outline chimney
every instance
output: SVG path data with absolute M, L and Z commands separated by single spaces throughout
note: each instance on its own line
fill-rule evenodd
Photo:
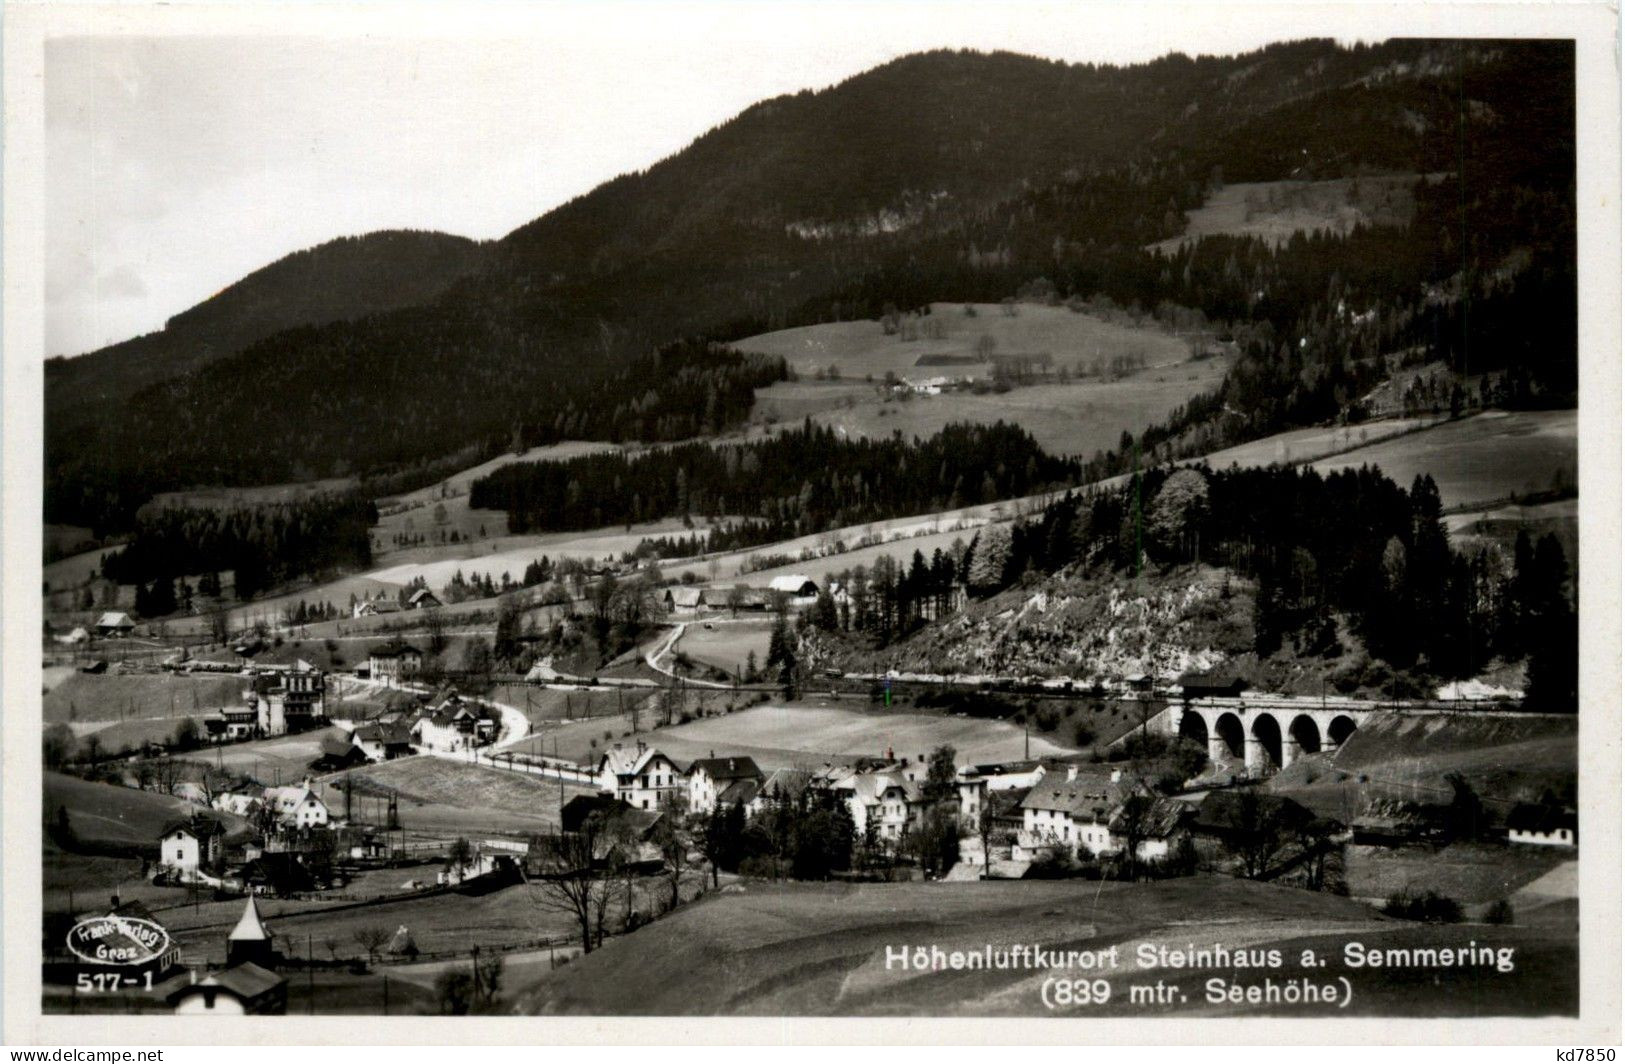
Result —
M 1111 774 L 1111 783 L 1116 784 L 1121 781 L 1122 773 L 1120 769 L 1114 769 Z
M 1077 777 L 1078 770 L 1076 764 L 1068 765 L 1067 774 L 1067 779 L 1069 782 L 1075 780 Z M 1114 777 L 1117 774 L 1114 770 Z
M 735 759 L 730 757 L 728 767 L 730 772 L 735 771 Z

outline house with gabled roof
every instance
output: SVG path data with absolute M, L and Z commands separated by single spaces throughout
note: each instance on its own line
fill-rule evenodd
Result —
M 327 807 L 306 782 L 298 785 L 266 788 L 263 794 L 263 804 L 274 811 L 279 825 L 299 828 L 325 826 L 329 821 L 329 812 Z
M 407 609 L 422 609 L 438 607 L 443 603 L 427 588 L 418 588 L 407 600 Z
M 98 618 L 95 625 L 97 634 L 104 637 L 113 637 L 126 636 L 133 632 L 135 626 L 134 622 L 127 613 L 120 611 L 109 611 L 101 614 Z
M 664 600 L 666 607 L 669 611 L 696 611 L 702 606 L 703 590 L 697 587 L 688 587 L 678 586 L 667 588 L 664 594 Z
M 371 649 L 368 656 L 369 674 L 371 679 L 391 684 L 398 684 L 416 677 L 422 667 L 423 655 L 419 649 L 396 638 Z
M 689 811 L 696 814 L 708 814 L 720 804 L 748 804 L 756 797 L 765 776 L 751 757 L 709 757 L 695 760 L 689 765 L 687 778 Z M 726 792 L 728 799 L 721 798 Z
M 210 974 L 200 980 L 186 984 L 171 992 L 167 999 L 176 1015 L 283 1015 L 286 1011 L 287 979 L 255 963 L 245 963 Z
M 1144 790 L 1143 786 L 1124 782 L 1119 771 L 1071 764 L 1046 773 L 1031 789 L 1021 804 L 1023 822 L 1015 844 L 1016 860 L 1029 860 L 1041 851 L 1058 848 L 1084 850 L 1095 856 L 1112 850 L 1110 817 L 1129 795 Z
M 352 732 L 351 741 L 367 760 L 375 762 L 385 761 L 412 754 L 412 729 L 408 723 L 397 721 L 371 723 L 360 725 Z
M 195 813 L 189 818 L 172 822 L 164 827 L 159 836 L 159 862 L 162 867 L 184 875 L 193 875 L 201 868 L 208 868 L 223 854 L 224 846 L 225 828 L 217 818 L 203 813 Z
M 597 768 L 600 790 L 624 801 L 636 809 L 652 810 L 657 808 L 664 796 L 682 794 L 686 787 L 687 778 L 681 767 L 671 758 L 640 741 L 633 748 L 616 744 L 601 756 Z
M 1508 814 L 1506 821 L 1508 842 L 1513 844 L 1567 847 L 1576 847 L 1578 842 L 1578 819 L 1575 810 L 1547 803 L 1541 804 L 1524 803 L 1517 806 Z

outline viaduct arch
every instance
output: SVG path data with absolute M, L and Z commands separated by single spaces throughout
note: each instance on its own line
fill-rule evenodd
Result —
M 1172 728 L 1176 734 L 1204 745 L 1215 762 L 1241 758 L 1250 776 L 1265 775 L 1289 767 L 1306 754 L 1335 751 L 1353 734 L 1372 709 L 1311 699 L 1253 699 L 1243 698 L 1208 698 L 1192 700 L 1179 708 Z

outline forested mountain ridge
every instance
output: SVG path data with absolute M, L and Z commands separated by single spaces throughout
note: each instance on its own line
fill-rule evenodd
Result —
M 1001 299 L 1023 288 L 1062 297 L 1105 293 L 1126 306 L 1185 305 L 1236 331 L 1244 358 L 1224 393 L 1197 403 L 1146 443 L 1185 447 L 1337 413 L 1382 369 L 1374 357 L 1407 344 L 1428 360 L 1491 344 L 1496 365 L 1573 361 L 1563 304 L 1573 286 L 1573 52 L 1564 42 L 1444 42 L 1413 40 L 1347 48 L 1325 41 L 1296 42 L 1226 59 L 1172 56 L 1129 69 L 1072 65 L 1006 54 L 938 52 L 902 58 L 829 89 L 764 101 L 643 173 L 616 178 L 491 245 L 479 270 L 421 306 L 269 336 L 242 354 L 155 386 L 126 404 L 105 403 L 90 430 L 69 434 L 49 425 L 47 509 L 55 519 L 118 527 L 146 493 L 191 482 L 243 483 L 350 472 L 399 475 L 455 451 L 551 442 L 572 429 L 669 439 L 643 418 L 595 416 L 583 401 L 629 411 L 648 386 L 624 370 L 678 336 L 727 341 L 775 327 L 878 315 L 887 303 Z M 1468 182 L 1421 188 L 1418 220 L 1407 229 L 1369 230 L 1272 249 L 1240 238 L 1210 238 L 1167 258 L 1145 246 L 1183 231 L 1184 217 L 1219 181 L 1351 177 L 1373 172 L 1468 174 Z M 1525 320 L 1528 300 L 1558 306 L 1542 347 L 1529 332 L 1482 327 Z M 328 429 L 289 431 L 287 410 L 317 410 Z M 1524 391 L 1559 397 L 1567 386 L 1562 372 Z M 1463 294 L 1493 314 L 1458 315 Z
M 289 328 L 319 325 L 431 301 L 476 266 L 482 245 L 466 238 L 437 232 L 390 230 L 340 238 L 293 253 L 251 273 L 202 302 L 169 318 L 163 329 L 72 358 L 56 357 L 46 362 L 46 407 L 49 420 L 69 423 L 79 411 L 102 411 L 148 386 L 190 372 L 237 353 L 254 342 Z

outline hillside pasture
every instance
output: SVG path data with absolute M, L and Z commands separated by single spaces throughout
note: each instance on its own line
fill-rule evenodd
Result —
M 1175 949 L 1218 941 L 1230 948 L 1275 946 L 1294 962 L 1308 948 L 1327 960 L 1326 977 L 1348 976 L 1355 988 L 1349 1012 L 1365 1015 L 1528 1014 L 1574 1011 L 1578 998 L 1577 940 L 1572 930 L 1498 929 L 1497 941 L 1519 948 L 1515 973 L 1473 968 L 1441 973 L 1344 968 L 1343 943 L 1354 940 L 1382 946 L 1465 944 L 1484 933 L 1471 925 L 1433 928 L 1385 919 L 1350 899 L 1237 879 L 1200 877 L 1141 884 L 1067 881 L 857 884 L 746 884 L 743 893 L 713 895 L 548 975 L 521 1004 L 522 1011 L 547 1014 L 742 1015 L 1046 1015 L 1040 988 L 1050 972 L 1030 969 L 886 970 L 886 946 L 926 942 L 947 952 L 1022 943 L 1079 951 L 1120 947 L 1121 966 L 1098 971 L 1112 985 L 1109 1001 L 1088 1007 L 1087 1015 L 1145 1016 L 1145 1004 L 1130 1001 L 1128 986 L 1150 976 L 1178 986 L 1181 995 L 1157 1011 L 1196 1015 L 1329 1015 L 1333 1005 L 1209 1005 L 1203 988 L 1213 969 L 1144 971 L 1133 961 L 1140 942 Z M 1240 985 L 1262 982 L 1262 975 L 1238 970 L 1233 979 Z
M 520 709 L 534 726 L 548 722 L 593 720 L 622 715 L 632 706 L 645 704 L 654 696 L 651 692 L 624 688 L 586 687 L 563 689 L 522 684 L 499 684 L 489 693 L 492 700 Z
M 1500 822 L 1516 803 L 1538 801 L 1546 791 L 1573 799 L 1578 775 L 1578 721 L 1570 716 L 1464 713 L 1428 715 L 1374 714 L 1334 753 L 1329 764 L 1310 758 L 1271 778 L 1270 791 L 1287 795 L 1330 816 L 1347 820 L 1380 799 L 1441 804 L 1450 802 L 1453 792 L 1449 776 L 1460 775 L 1481 799 L 1492 822 Z
M 1214 470 L 1223 470 L 1235 465 L 1245 468 L 1275 464 L 1290 465 L 1317 460 L 1341 453 L 1356 450 L 1381 441 L 1441 423 L 1443 418 L 1420 417 L 1368 422 L 1356 425 L 1321 426 L 1292 430 L 1214 452 L 1201 458 L 1190 460 L 1190 464 L 1204 463 Z
M 414 830 L 460 833 L 488 832 L 523 833 L 557 829 L 561 800 L 596 790 L 553 780 L 446 757 L 422 755 L 366 766 L 323 779 L 319 788 L 328 804 L 342 806 L 343 792 L 337 785 L 341 779 L 352 784 L 357 795 L 376 797 L 398 796 L 402 822 Z
M 1407 489 L 1415 477 L 1424 473 L 1433 476 L 1445 508 L 1494 503 L 1512 496 L 1549 490 L 1558 481 L 1571 485 L 1577 483 L 1578 455 L 1577 411 L 1490 411 L 1415 433 L 1401 436 L 1314 463 L 1313 468 L 1324 473 L 1373 465 Z
M 1055 382 L 1019 386 L 1003 392 L 952 391 L 937 395 L 879 398 L 874 393 L 806 413 L 816 423 L 832 427 L 841 437 L 879 439 L 899 431 L 907 438 L 928 438 L 953 422 L 990 423 L 1002 421 L 1022 427 L 1050 454 L 1092 457 L 1096 452 L 1117 447 L 1124 430 L 1136 433 L 1161 420 L 1192 397 L 1215 389 L 1223 379 L 1228 363 L 1224 358 L 1211 358 L 1141 371 L 1119 380 Z M 803 382 L 775 387 L 798 390 Z M 799 426 L 800 421 L 784 418 L 786 426 Z
M 976 349 L 983 336 L 991 339 L 994 356 L 1049 355 L 1055 363 L 1069 366 L 1122 356 L 1152 366 L 1185 362 L 1191 352 L 1184 341 L 1156 325 L 1121 324 L 1061 307 L 1029 303 L 1017 304 L 1013 317 L 999 304 L 972 304 L 973 314 L 967 315 L 965 304 L 932 303 L 930 314 L 916 320 L 919 338 L 903 339 L 904 333 L 886 335 L 879 320 L 864 320 L 805 326 L 745 338 L 733 344 L 741 351 L 781 356 L 802 377 L 812 377 L 834 365 L 840 378 L 883 380 L 888 371 L 905 380 L 963 376 L 986 377 L 990 365 Z M 931 337 L 929 332 L 940 327 L 941 337 Z
M 45 722 L 117 722 L 125 720 L 169 719 L 172 725 L 184 716 L 200 716 L 240 702 L 246 680 L 238 675 L 160 673 L 123 675 L 115 673 L 90 674 L 75 672 L 56 684 L 43 698 L 43 718 Z
M 47 770 L 43 775 L 43 807 L 48 820 L 54 822 L 57 808 L 66 809 L 74 840 L 72 848 L 102 853 L 137 854 L 156 851 L 160 833 L 169 823 L 186 817 L 199 808 L 176 797 L 116 785 L 89 781 Z M 240 819 L 223 813 L 219 815 L 233 837 L 246 837 L 248 825 Z
M 698 663 L 716 668 L 730 674 L 742 673 L 751 654 L 759 667 L 765 667 L 773 623 L 770 619 L 730 621 L 719 618 L 714 620 L 704 619 L 688 624 L 673 650 L 674 654 L 685 654 Z M 670 668 L 671 656 L 667 657 L 665 666 Z
M 1408 223 L 1414 212 L 1413 188 L 1418 175 L 1406 174 L 1315 181 L 1252 182 L 1223 185 L 1211 192 L 1202 206 L 1187 213 L 1186 233 L 1150 246 L 1152 250 L 1171 252 L 1204 236 L 1225 235 L 1256 238 L 1278 248 L 1296 233 L 1328 232 L 1344 236 L 1356 226 L 1400 226 Z
M 824 705 L 763 706 L 662 730 L 649 741 L 681 761 L 708 756 L 713 751 L 753 756 L 764 769 L 799 767 L 862 756 L 879 757 L 890 749 L 896 757 L 916 760 L 944 744 L 954 746 L 959 764 L 1021 760 L 1029 751 L 1034 758 L 1077 754 L 1076 749 L 1036 735 L 1025 741 L 1021 726 L 998 720 L 840 708 Z
M 220 768 L 247 776 L 266 786 L 293 784 L 311 774 L 310 763 L 321 755 L 321 743 L 324 737 L 343 737 L 346 733 L 335 726 L 325 729 L 246 742 L 226 744 L 179 755 L 200 765 Z

